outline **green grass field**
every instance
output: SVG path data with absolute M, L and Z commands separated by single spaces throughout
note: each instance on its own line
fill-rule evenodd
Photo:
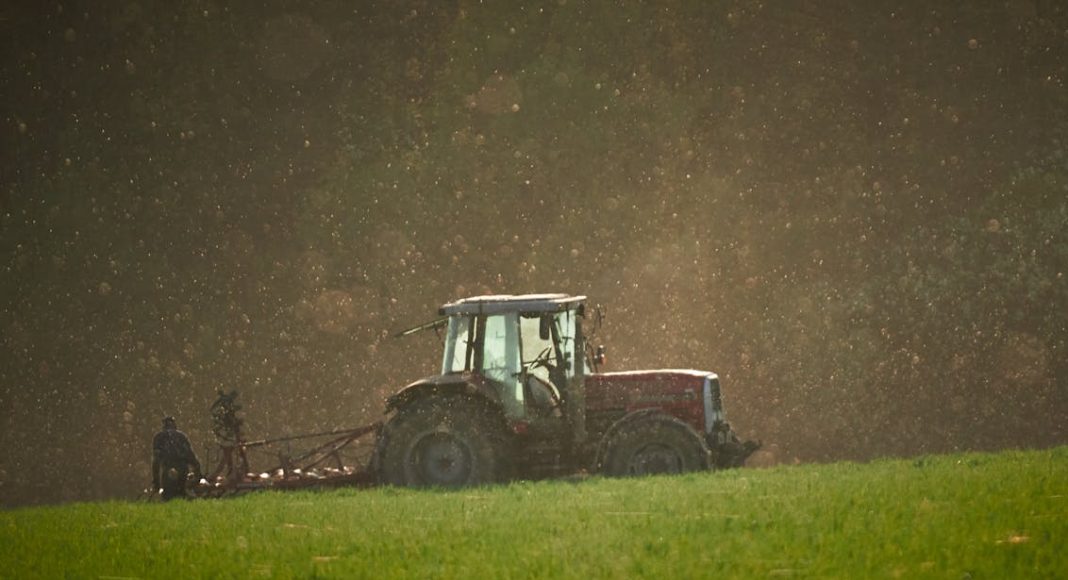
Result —
M 741 577 L 1068 578 L 1068 446 L 1050 450 L 926 457 L 915 459 L 742 470 L 640 479 L 526 483 L 456 491 L 422 491 L 387 489 L 255 494 L 233 499 L 167 503 L 108 502 L 0 511 L 0 578 L 296 577 L 440 577 L 447 578 L 602 577 L 708 578 Z

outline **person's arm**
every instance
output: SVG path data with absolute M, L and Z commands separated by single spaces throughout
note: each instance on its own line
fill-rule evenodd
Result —
M 202 475 L 201 470 L 201 465 L 197 456 L 187 436 L 183 436 L 183 450 L 186 463 L 194 468 L 194 473 L 198 478 Z
M 194 469 L 195 476 L 199 479 L 203 475 L 202 471 L 202 467 L 196 454 L 191 449 L 190 462 Z

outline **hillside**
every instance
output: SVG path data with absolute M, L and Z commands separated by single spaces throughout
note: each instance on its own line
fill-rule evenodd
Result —
M 850 2 L 799 2 L 789 8 L 734 0 L 486 3 L 465 0 L 289 3 L 145 0 L 137 2 L 12 3 L 0 9 L 4 127 L 0 139 L 0 504 L 9 505 L 130 496 L 148 480 L 148 442 L 162 415 L 174 414 L 200 447 L 211 443 L 206 410 L 218 389 L 240 389 L 256 436 L 360 424 L 378 417 L 383 397 L 440 364 L 434 340 L 393 341 L 390 332 L 428 320 L 437 305 L 467 294 L 558 291 L 585 294 L 608 307 L 602 334 L 614 370 L 673 367 L 710 369 L 722 375 L 727 412 L 744 437 L 764 440 L 772 461 L 807 462 L 1013 447 L 1041 448 L 1068 443 L 1068 310 L 1068 192 L 1068 58 L 1068 6 L 1055 0 L 1018 0 L 965 7 L 960 2 L 904 0 L 869 8 Z

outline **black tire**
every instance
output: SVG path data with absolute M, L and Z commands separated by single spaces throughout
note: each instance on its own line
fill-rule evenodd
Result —
M 629 477 L 659 474 L 674 474 L 709 469 L 711 465 L 710 451 L 707 445 L 691 427 L 675 418 L 667 416 L 652 415 L 621 424 L 614 432 L 608 435 L 600 468 L 602 474 L 612 477 Z
M 377 460 L 380 481 L 385 484 L 414 487 L 457 487 L 492 483 L 505 480 L 508 476 L 509 442 L 503 419 L 488 404 L 463 396 L 430 396 L 415 401 L 398 411 L 383 429 Z

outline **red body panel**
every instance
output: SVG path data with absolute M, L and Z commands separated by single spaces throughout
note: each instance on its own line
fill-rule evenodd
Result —
M 651 370 L 608 373 L 596 373 L 588 375 L 585 380 L 585 389 L 587 408 L 590 412 L 621 410 L 628 412 L 649 408 L 657 408 L 688 423 L 699 433 L 705 431 L 704 416 L 703 389 L 706 377 L 712 374 L 697 371 Z

